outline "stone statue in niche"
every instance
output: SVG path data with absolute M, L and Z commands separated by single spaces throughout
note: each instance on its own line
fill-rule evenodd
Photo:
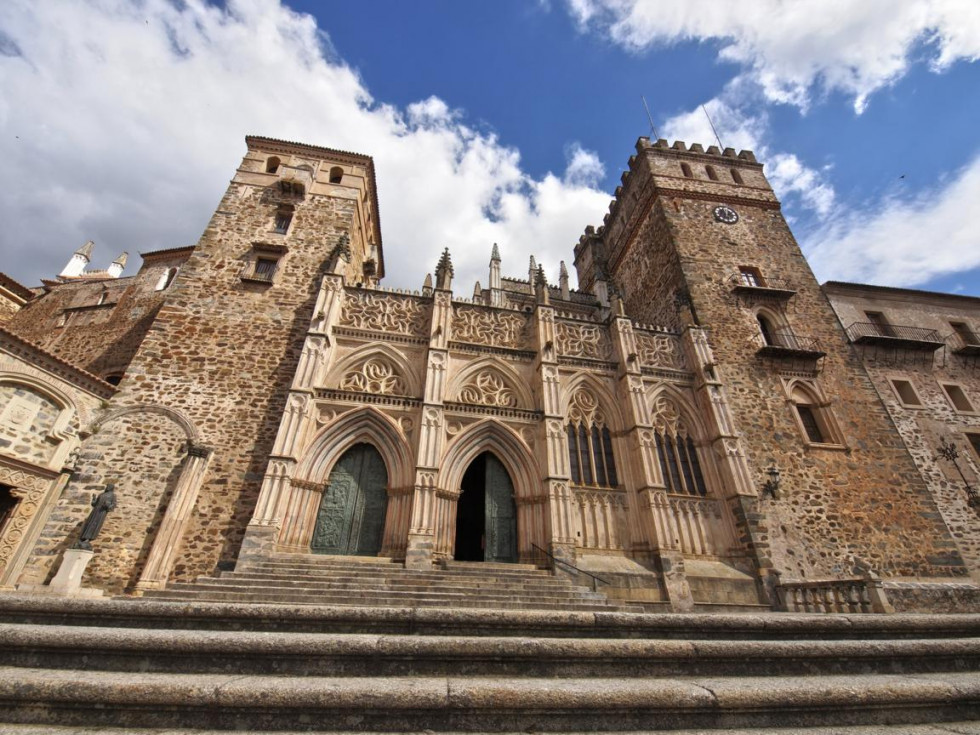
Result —
M 109 483 L 101 493 L 92 500 L 92 509 L 82 526 L 80 537 L 73 548 L 87 550 L 92 550 L 91 542 L 97 537 L 101 530 L 106 517 L 110 511 L 115 510 L 116 502 L 113 483 Z

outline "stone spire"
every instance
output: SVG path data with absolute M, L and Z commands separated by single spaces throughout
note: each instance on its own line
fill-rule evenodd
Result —
M 482 301 L 483 297 L 482 292 L 482 288 L 480 282 L 476 280 L 474 288 L 473 297 L 474 302 Z
M 126 265 L 128 258 L 128 252 L 124 252 L 115 260 L 114 260 L 107 270 L 109 276 L 113 278 L 119 278 L 121 275 Z
M 560 261 L 559 284 L 561 291 L 561 298 L 566 301 L 570 299 L 569 276 L 566 265 L 564 261 Z
M 534 280 L 534 286 L 536 299 L 539 304 L 550 304 L 550 299 L 549 290 L 547 280 L 543 266 L 538 266 Z
M 537 264 L 534 256 L 531 254 L 529 262 L 529 273 L 528 277 L 529 285 L 529 291 L 532 296 L 535 292 L 535 285 L 537 270 Z
M 425 276 L 422 289 L 422 295 L 427 297 L 432 295 L 433 289 L 433 282 L 431 273 L 427 273 Z
M 90 240 L 76 250 L 64 268 L 59 275 L 59 277 L 70 278 L 81 276 L 89 263 L 94 246 L 94 242 Z
M 491 255 L 491 262 L 495 261 L 499 263 L 501 261 L 501 257 L 499 251 L 497 243 L 493 243 Z
M 451 284 L 454 271 L 449 251 L 446 247 L 442 254 L 435 270 L 436 282 L 436 288 L 440 290 L 451 290 Z

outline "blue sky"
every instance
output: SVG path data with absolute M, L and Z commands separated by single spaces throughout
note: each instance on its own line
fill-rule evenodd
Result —
M 57 272 L 74 249 L 89 238 L 98 243 L 93 267 L 104 267 L 123 249 L 133 253 L 196 242 L 244 151 L 244 135 L 259 134 L 363 152 L 376 157 L 389 286 L 417 288 L 444 246 L 453 254 L 460 294 L 485 277 L 490 245 L 499 241 L 506 274 L 526 273 L 528 256 L 534 254 L 553 278 L 586 224 L 599 224 L 637 137 L 650 133 L 639 95 L 646 95 L 661 137 L 712 144 L 702 105 L 710 111 L 725 145 L 755 150 L 784 204 L 784 210 L 819 279 L 853 280 L 980 295 L 980 241 L 974 221 L 980 208 L 980 4 L 972 0 L 783 0 L 659 2 L 655 0 L 504 0 L 496 2 L 280 2 L 276 0 L 230 0 L 226 3 L 102 0 L 9 0 L 0 9 L 0 178 L 8 194 L 0 202 L 2 270 L 30 285 Z

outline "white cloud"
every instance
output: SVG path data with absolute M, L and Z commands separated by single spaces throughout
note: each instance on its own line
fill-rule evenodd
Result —
M 959 60 L 980 59 L 980 4 L 973 0 L 776 0 L 751 0 L 736 3 L 713 0 L 688 0 L 668 3 L 657 0 L 566 0 L 570 12 L 584 30 L 596 29 L 627 49 L 639 50 L 688 40 L 717 42 L 720 59 L 740 63 L 761 86 L 770 100 L 806 107 L 814 89 L 839 90 L 853 97 L 857 112 L 863 111 L 870 94 L 897 81 L 906 72 L 917 44 L 927 43 L 933 69 L 942 69 Z
M 167 0 L 79 2 L 75 0 L 8 0 L 0 5 L 0 168 L 3 269 L 28 283 L 57 272 L 77 246 L 90 237 L 98 243 L 93 267 L 103 267 L 121 251 L 146 251 L 196 242 L 244 151 L 244 135 L 259 134 L 374 155 L 378 177 L 388 285 L 417 288 L 447 245 L 452 251 L 459 293 L 466 293 L 476 278 L 485 279 L 491 244 L 499 242 L 506 272 L 520 274 L 532 251 L 556 279 L 558 258 L 567 257 L 586 224 L 600 222 L 610 196 L 594 189 L 602 168 L 595 155 L 571 145 L 566 171 L 536 179 L 521 170 L 519 153 L 490 134 L 467 126 L 464 115 L 434 96 L 400 109 L 375 101 L 355 70 L 338 60 L 312 17 L 291 11 L 276 0 L 230 0 L 225 10 L 200 0 L 172 3 Z
M 921 285 L 936 277 L 980 267 L 980 248 L 977 243 L 975 214 L 976 202 L 980 200 L 980 157 L 977 157 L 946 183 L 909 201 L 897 193 L 887 198 L 868 216 L 868 210 L 836 213 L 821 229 L 803 238 L 805 252 L 819 280 L 845 280 L 897 286 Z

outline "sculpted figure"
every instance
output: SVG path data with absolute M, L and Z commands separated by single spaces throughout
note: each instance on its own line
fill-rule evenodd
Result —
M 106 517 L 116 506 L 116 501 L 113 483 L 109 483 L 102 492 L 91 501 L 92 509 L 82 526 L 80 537 L 73 548 L 91 550 L 91 541 L 95 539 L 100 532 Z

